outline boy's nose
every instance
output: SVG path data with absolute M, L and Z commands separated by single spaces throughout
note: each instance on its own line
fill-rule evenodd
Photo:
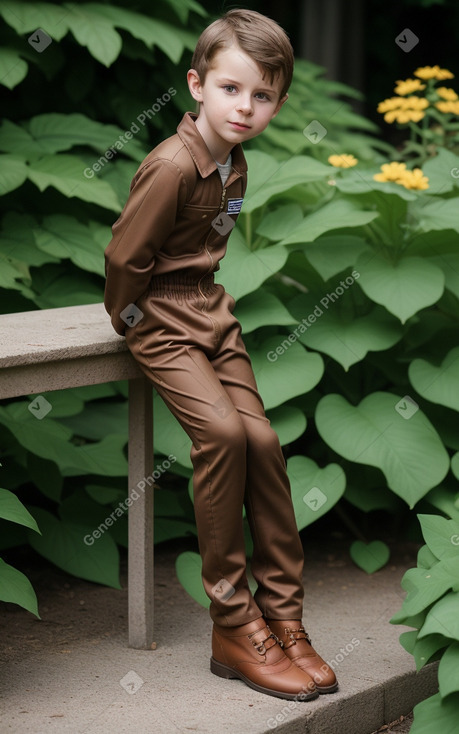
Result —
M 245 98 L 240 100 L 237 105 L 237 111 L 242 113 L 246 115 L 252 114 L 253 109 L 252 108 L 252 103 L 250 99 L 251 98 Z

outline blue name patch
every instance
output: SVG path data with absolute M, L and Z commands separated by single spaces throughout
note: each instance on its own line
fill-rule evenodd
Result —
M 241 198 L 237 198 L 235 199 L 228 199 L 228 206 L 227 210 L 228 214 L 239 214 L 241 210 L 243 199 Z

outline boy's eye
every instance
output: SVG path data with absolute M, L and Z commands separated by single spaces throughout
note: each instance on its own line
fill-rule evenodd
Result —
M 224 85 L 224 90 L 230 92 L 230 93 L 236 90 L 236 87 L 233 85 Z
M 270 97 L 265 93 L 260 93 L 262 92 L 256 94 L 257 97 L 267 101 L 270 101 Z

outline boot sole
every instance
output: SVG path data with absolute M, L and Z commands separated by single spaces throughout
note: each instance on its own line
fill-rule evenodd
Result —
M 232 668 L 217 661 L 211 656 L 210 663 L 210 671 L 214 674 L 225 679 L 240 679 L 251 688 L 259 692 L 284 699 L 306 701 L 315 699 L 319 695 L 318 691 L 308 693 L 301 691 L 295 694 L 291 694 L 286 692 L 278 691 L 261 686 L 252 681 L 240 672 Z
M 332 693 L 337 691 L 339 686 L 338 682 L 328 687 L 319 687 L 316 685 L 317 690 L 319 694 L 327 694 Z

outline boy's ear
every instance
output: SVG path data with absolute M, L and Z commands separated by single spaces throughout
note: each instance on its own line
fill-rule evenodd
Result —
M 287 92 L 279 101 L 272 116 L 273 119 L 278 113 L 283 105 L 287 100 L 289 96 Z
M 190 69 L 187 73 L 187 81 L 190 93 L 194 99 L 198 102 L 202 102 L 202 87 L 200 79 L 198 74 L 195 69 Z

